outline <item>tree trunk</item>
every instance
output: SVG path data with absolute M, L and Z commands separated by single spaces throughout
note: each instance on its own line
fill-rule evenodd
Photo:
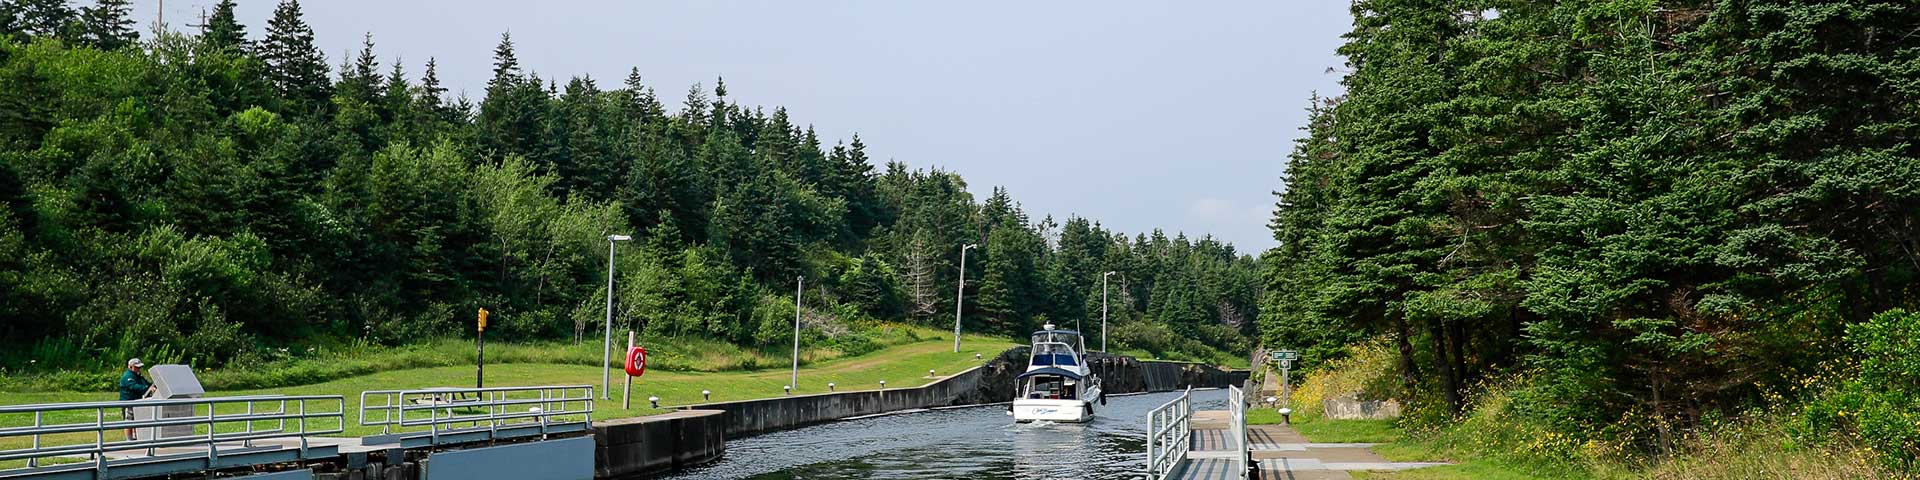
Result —
M 1400 372 L 1405 395 L 1411 396 L 1417 387 L 1417 379 L 1416 364 L 1414 358 L 1414 348 L 1410 340 L 1411 332 L 1407 321 L 1403 316 L 1395 315 L 1392 321 L 1395 332 L 1395 339 L 1400 357 Z
M 1447 345 L 1448 341 L 1447 328 L 1443 321 L 1437 320 L 1429 324 L 1429 330 L 1434 364 L 1441 381 L 1440 386 L 1444 400 L 1451 414 L 1457 414 L 1462 410 L 1458 390 L 1458 381 L 1453 366 L 1453 361 L 1449 358 Z
M 1452 388 L 1457 395 L 1463 393 L 1466 380 L 1471 377 L 1465 357 L 1464 352 L 1468 339 L 1466 332 L 1465 322 L 1456 320 L 1448 323 L 1448 343 L 1449 352 L 1453 365 L 1453 376 L 1455 383 Z M 1464 406 L 1456 407 L 1456 413 Z
M 1664 373 L 1657 368 L 1651 369 L 1652 391 L 1652 405 L 1659 446 L 1662 456 L 1670 457 L 1672 453 L 1672 442 L 1662 396 L 1662 391 L 1664 387 Z

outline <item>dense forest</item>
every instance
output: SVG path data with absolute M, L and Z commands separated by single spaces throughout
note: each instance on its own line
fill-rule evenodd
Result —
M 1586 446 L 1625 443 L 1644 453 L 1661 456 L 1712 419 L 1785 404 L 1806 404 L 1809 423 L 1862 437 L 1892 464 L 1911 468 L 1920 451 L 1920 317 L 1902 312 L 1920 303 L 1920 7 L 1911 1 L 1671 1 L 1359 0 L 1345 45 L 1344 95 L 1315 99 L 1308 137 L 1296 145 L 1271 226 L 1281 245 L 1263 257 L 1267 286 L 1260 316 L 1265 343 L 1306 348 L 1309 362 L 1341 356 L 1342 347 L 1378 338 L 1397 350 L 1397 375 L 1380 387 L 1437 419 L 1463 413 L 1487 386 L 1511 389 L 1514 411 Z
M 260 350 L 331 339 L 396 343 L 470 333 L 476 308 L 495 312 L 488 336 L 506 340 L 570 339 L 595 329 L 605 313 L 608 234 L 634 234 L 618 247 L 617 320 L 650 336 L 694 336 L 767 346 L 790 339 L 795 281 L 804 276 L 808 334 L 857 343 L 862 322 L 877 320 L 951 326 L 963 244 L 979 245 L 966 254 L 965 325 L 969 331 L 1017 335 L 1048 321 L 1068 326 L 1100 318 L 1103 273 L 1110 270 L 1114 349 L 1247 351 L 1261 289 L 1256 261 L 1221 242 L 1156 232 L 1126 236 L 1084 218 L 1031 218 L 1003 188 L 976 200 L 959 174 L 869 158 L 864 139 L 827 140 L 782 109 L 736 103 L 722 80 L 689 88 L 674 109 L 635 71 L 622 80 L 544 77 L 521 66 L 511 38 L 502 34 L 483 98 L 451 97 L 432 59 L 410 64 L 378 55 L 371 33 L 358 55 L 329 66 L 295 0 L 280 2 L 262 33 L 236 21 L 234 0 L 223 0 L 186 34 L 164 32 L 142 40 L 124 0 L 76 6 L 62 0 L 0 1 L 0 288 L 0 364 L 47 369 L 134 355 L 214 365 L 253 358 Z

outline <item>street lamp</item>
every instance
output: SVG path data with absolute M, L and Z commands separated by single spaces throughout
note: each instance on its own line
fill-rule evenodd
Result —
M 609 400 L 611 361 L 611 323 L 613 318 L 615 265 L 615 246 L 617 242 L 633 240 L 631 236 L 614 234 L 607 237 L 609 244 L 609 253 L 607 287 L 606 319 L 604 335 L 603 360 L 603 377 L 602 400 Z
M 967 251 L 976 248 L 978 244 L 968 244 L 962 247 L 961 253 L 959 279 L 957 290 L 957 294 L 954 333 L 954 352 L 958 353 L 960 349 L 961 319 L 964 302 L 965 264 Z
M 789 389 L 798 385 L 797 378 L 798 350 L 800 329 L 801 313 L 801 297 L 804 287 L 804 276 L 799 276 L 796 285 L 795 314 L 793 344 L 793 350 L 792 377 L 788 385 Z
M 1101 326 L 1102 330 L 1101 347 L 1102 353 L 1107 352 L 1107 343 L 1106 345 L 1107 333 L 1108 305 L 1108 278 L 1118 272 L 1108 271 L 1103 274 L 1102 283 L 1102 321 Z

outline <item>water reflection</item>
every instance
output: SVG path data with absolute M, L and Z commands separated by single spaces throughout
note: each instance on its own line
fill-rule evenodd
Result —
M 726 456 L 715 463 L 668 477 L 674 479 L 744 479 L 767 480 L 792 479 L 1138 479 L 1144 470 L 1144 420 L 1146 412 L 1178 396 L 1177 392 L 1110 398 L 1109 405 L 1097 409 L 1095 421 L 1083 424 L 1014 424 L 1003 406 L 974 407 L 903 414 L 834 423 L 728 441 Z M 1195 391 L 1195 409 L 1224 408 L 1225 396 L 1223 390 Z

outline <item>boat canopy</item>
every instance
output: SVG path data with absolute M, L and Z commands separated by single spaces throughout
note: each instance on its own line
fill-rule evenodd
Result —
M 1076 380 L 1083 379 L 1082 375 L 1066 369 L 1050 367 L 1031 370 L 1017 376 L 1016 379 L 1023 379 L 1036 376 L 1058 376 Z

